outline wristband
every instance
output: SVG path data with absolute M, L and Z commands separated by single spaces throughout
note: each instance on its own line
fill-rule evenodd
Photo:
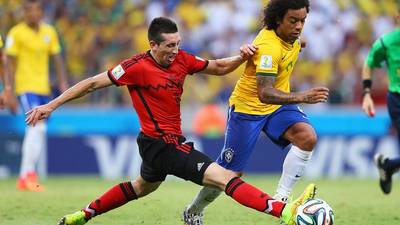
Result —
M 363 90 L 367 89 L 371 89 L 372 83 L 371 79 L 365 79 L 362 81 L 363 89 Z
M 366 94 L 370 94 L 370 90 L 371 90 L 372 83 L 371 79 L 366 79 L 362 80 L 363 91 L 362 92 L 362 96 L 363 98 Z

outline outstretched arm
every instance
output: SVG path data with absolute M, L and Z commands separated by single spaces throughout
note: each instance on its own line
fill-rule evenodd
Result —
M 326 102 L 329 94 L 329 90 L 327 88 L 323 87 L 312 88 L 312 89 L 302 92 L 295 92 L 287 93 L 275 88 L 274 85 L 276 78 L 272 76 L 257 75 L 257 85 L 258 97 L 261 102 L 268 104 L 274 104 L 278 105 L 291 104 L 304 103 L 313 104 L 321 102 Z
M 233 71 L 249 58 L 254 55 L 257 49 L 258 48 L 254 45 L 250 44 L 245 44 L 240 47 L 240 55 L 235 56 L 231 57 L 213 60 L 210 60 L 208 65 L 207 67 L 203 72 L 207 74 L 218 75 L 225 75 Z
M 109 86 L 113 84 L 108 76 L 106 71 L 102 73 L 97 75 L 86 79 L 80 82 L 68 89 L 58 97 L 51 101 L 47 104 L 36 107 L 26 113 L 27 117 L 25 121 L 29 125 L 34 125 L 40 120 L 48 118 L 51 113 L 57 108 L 63 104 L 69 101 L 83 96 L 98 89 Z

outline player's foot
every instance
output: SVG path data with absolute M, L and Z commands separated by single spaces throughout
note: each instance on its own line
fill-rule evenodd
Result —
M 380 185 L 381 189 L 385 194 L 389 194 L 391 192 L 392 182 L 392 173 L 385 169 L 384 166 L 385 162 L 387 159 L 384 155 L 380 154 L 376 154 L 374 157 L 374 160 L 379 172 Z
M 82 225 L 86 223 L 88 221 L 85 216 L 85 213 L 81 210 L 82 211 L 78 211 L 72 214 L 65 215 L 59 222 L 58 225 Z
M 291 203 L 287 203 L 282 212 L 281 219 L 285 224 L 290 225 L 296 225 L 295 219 L 297 212 L 298 207 L 308 200 L 314 198 L 316 193 L 316 185 L 312 183 L 311 182 L 306 188 L 302 194 L 302 195 L 292 202 Z
M 22 177 L 18 178 L 16 186 L 17 189 L 23 191 L 42 192 L 45 190 L 45 187 L 39 183 L 38 182 L 38 178 L 36 174 L 37 173 L 31 172 L 26 175 Z
M 203 225 L 203 214 L 201 213 L 189 213 L 188 211 L 188 207 L 186 207 L 183 212 L 182 219 L 184 221 L 184 225 Z

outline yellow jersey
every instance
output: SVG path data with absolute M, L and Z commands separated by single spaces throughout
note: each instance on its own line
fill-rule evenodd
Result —
M 49 69 L 49 56 L 60 53 L 61 49 L 55 29 L 50 25 L 43 23 L 40 24 L 38 31 L 34 30 L 25 23 L 20 23 L 13 27 L 8 34 L 6 39 L 5 52 L 8 55 L 15 57 L 16 61 L 15 82 L 15 90 L 18 95 L 28 92 L 43 95 L 50 95 Z
M 257 89 L 257 80 L 256 76 L 276 76 L 276 81 L 273 87 L 289 94 L 290 90 L 290 78 L 294 65 L 297 60 L 301 47 L 300 39 L 292 44 L 290 44 L 284 41 L 277 36 L 274 30 L 262 29 L 253 41 L 254 45 L 258 46 L 258 49 L 254 56 L 248 60 L 244 72 L 238 81 L 229 100 L 229 104 L 235 106 L 235 112 L 238 112 L 255 115 L 264 115 L 269 114 L 278 109 L 282 105 L 275 105 L 262 103 L 258 98 Z
M 3 43 L 1 35 L 0 36 L 0 48 L 2 48 L 3 47 Z

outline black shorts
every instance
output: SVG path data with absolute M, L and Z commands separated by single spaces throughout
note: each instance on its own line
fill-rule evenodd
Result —
M 149 182 L 155 182 L 164 181 L 167 175 L 174 175 L 183 179 L 192 181 L 197 184 L 202 185 L 205 171 L 213 161 L 206 155 L 194 149 L 192 142 L 185 142 L 185 138 L 181 136 L 171 135 L 166 135 L 161 138 L 154 138 L 146 135 L 141 132 L 137 138 L 137 142 L 139 147 L 139 151 L 143 161 L 141 167 L 141 175 L 143 179 Z

